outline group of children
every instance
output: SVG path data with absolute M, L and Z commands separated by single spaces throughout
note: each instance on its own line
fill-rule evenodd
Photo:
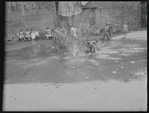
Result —
M 57 46 L 56 42 L 60 42 L 59 37 L 60 36 L 66 37 L 64 36 L 67 34 L 65 29 L 59 28 L 59 27 L 55 29 L 50 29 L 48 26 L 46 29 L 46 33 L 45 35 L 46 39 L 50 39 L 52 40 L 53 38 L 53 43 L 52 47 Z M 28 30 L 30 29 L 26 29 L 26 30 L 25 34 L 22 29 L 17 33 L 17 37 L 18 36 L 20 41 L 31 41 L 31 39 L 33 44 L 37 43 L 35 41 L 35 40 L 38 35 L 39 37 L 39 33 L 32 28 L 31 27 L 31 31 Z M 87 40 L 86 46 L 87 48 L 87 53 L 91 53 L 95 52 L 95 48 L 96 49 L 100 50 L 99 49 L 96 44 L 99 41 L 94 39 L 89 41 Z M 70 32 L 72 37 L 72 41 L 76 42 L 72 44 L 75 44 L 73 45 L 76 50 L 76 51 L 80 51 L 79 50 L 76 44 L 77 40 L 79 40 L 79 38 L 77 34 L 77 28 L 75 28 L 75 27 L 71 25 L 70 28 Z M 108 41 L 109 40 L 111 39 L 111 35 L 112 25 L 109 23 L 107 23 L 104 28 L 104 32 L 102 40 L 106 40 L 105 39 L 106 36 Z M 127 34 L 128 30 L 127 22 L 125 21 L 123 25 L 123 28 L 124 38 L 127 38 Z
M 112 25 L 109 23 L 107 23 L 104 28 L 104 34 L 102 39 L 103 39 L 104 41 L 106 36 L 108 41 L 109 40 L 111 39 L 111 33 Z
M 99 50 L 98 46 L 96 45 L 98 41 L 97 39 L 92 39 L 94 40 L 87 41 L 86 46 L 87 48 L 86 53 L 94 53 L 96 49 Z M 102 40 L 106 40 L 105 39 L 106 36 L 108 41 L 109 40 L 111 39 L 111 35 L 112 25 L 109 23 L 107 23 L 104 28 L 104 32 Z M 123 38 L 127 38 L 128 28 L 127 22 L 125 21 L 124 20 L 123 29 L 122 27 L 124 36 Z M 119 29 L 115 29 L 118 30 L 119 33 Z
M 31 30 L 27 29 L 26 28 L 26 32 L 23 32 L 23 30 L 21 28 L 20 31 L 17 32 L 17 37 L 19 37 L 19 40 L 22 41 L 32 41 L 33 44 L 37 43 L 35 41 L 36 37 L 39 37 L 39 32 L 34 30 L 32 27 Z
M 102 39 L 103 39 L 104 41 L 106 36 L 108 41 L 109 40 L 111 39 L 111 35 L 112 25 L 109 23 L 107 23 L 104 28 L 104 34 Z M 123 28 L 122 27 L 123 30 L 124 38 L 127 38 L 128 26 L 126 21 L 124 21 Z M 117 24 L 115 30 L 114 28 L 115 32 L 119 33 L 120 31 L 120 29 Z

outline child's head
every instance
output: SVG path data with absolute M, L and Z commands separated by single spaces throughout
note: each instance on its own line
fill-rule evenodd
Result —
M 46 27 L 47 31 L 49 28 L 50 27 Z
M 35 29 L 31 28 L 31 32 L 32 31 Z
M 23 30 L 24 29 L 20 29 L 21 33 Z
M 29 29 L 26 29 L 26 31 L 29 31 Z

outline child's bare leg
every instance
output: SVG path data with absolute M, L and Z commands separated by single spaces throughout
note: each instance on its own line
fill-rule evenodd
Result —
M 35 45 L 36 43 L 34 38 L 34 40 Z
M 33 43 L 33 38 L 32 40 L 32 45 Z
M 35 42 L 33 38 L 32 40 L 32 44 L 35 44 Z
M 102 39 L 103 41 L 105 38 L 105 32 L 104 35 Z
M 127 32 L 126 34 L 126 39 L 127 37 Z
M 54 37 L 53 41 L 52 48 L 56 48 L 57 47 L 56 44 L 56 37 Z
M 108 31 L 107 34 L 107 40 L 110 40 L 110 35 Z
M 128 37 L 127 36 L 126 32 L 125 34 L 124 32 L 124 38 Z

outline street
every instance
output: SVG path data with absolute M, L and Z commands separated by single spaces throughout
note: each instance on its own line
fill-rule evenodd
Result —
M 48 111 L 116 111 L 147 111 L 147 31 L 145 30 L 143 31 L 137 31 L 128 33 L 128 38 L 122 39 L 124 35 L 113 37 L 111 41 L 100 42 L 97 44 L 101 50 L 95 53 L 91 54 L 87 54 L 82 53 L 78 56 L 70 56 L 67 51 L 60 55 L 50 48 L 50 43 L 46 41 L 37 42 L 37 44 L 33 46 L 28 43 L 28 46 L 24 44 L 13 45 L 6 46 L 6 64 L 6 74 L 5 76 L 3 108 L 4 111 Z

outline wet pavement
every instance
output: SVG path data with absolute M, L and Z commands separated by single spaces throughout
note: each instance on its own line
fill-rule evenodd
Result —
M 106 82 L 111 80 L 115 80 L 123 82 L 130 82 L 136 80 L 140 80 L 146 75 L 147 67 L 147 41 L 142 40 L 128 39 L 120 39 L 118 40 L 113 40 L 109 41 L 99 42 L 98 45 L 100 47 L 100 51 L 95 52 L 97 53 L 89 54 L 81 53 L 77 56 L 71 56 L 66 48 L 61 48 L 61 53 L 59 53 L 49 45 L 36 45 L 24 48 L 17 50 L 6 51 L 5 70 L 5 84 L 24 83 L 51 83 L 55 84 L 60 83 L 70 83 L 83 82 L 100 80 Z M 144 70 L 143 71 L 144 76 L 135 74 L 136 72 L 140 72 L 140 70 Z

